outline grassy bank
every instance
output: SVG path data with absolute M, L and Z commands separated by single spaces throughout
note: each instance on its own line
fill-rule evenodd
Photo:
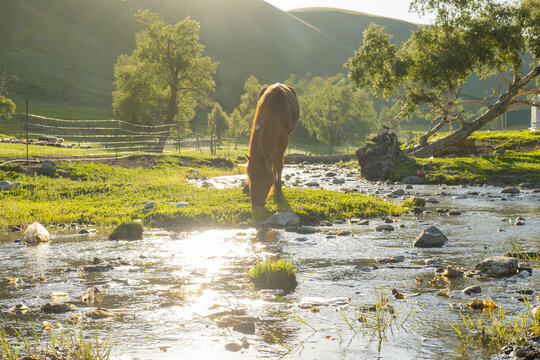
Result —
M 264 209 L 253 214 L 248 196 L 243 193 L 240 188 L 229 189 L 203 188 L 190 185 L 187 181 L 192 178 L 243 173 L 243 168 L 234 166 L 229 162 L 202 158 L 183 158 L 171 156 L 152 157 L 153 166 L 130 168 L 91 163 L 60 163 L 57 172 L 60 176 L 52 178 L 35 174 L 24 174 L 24 164 L 11 164 L 0 168 L 0 179 L 21 182 L 21 186 L 0 192 L 0 227 L 28 224 L 37 221 L 46 224 L 78 222 L 111 225 L 138 218 L 149 224 L 156 226 L 187 228 L 194 226 L 235 226 L 241 222 L 254 223 L 277 211 L 295 211 L 305 224 L 324 219 L 332 220 L 353 217 L 368 217 L 405 211 L 404 206 L 387 203 L 379 199 L 356 194 L 344 194 L 330 191 L 305 189 L 284 189 L 287 204 L 277 205 L 271 200 Z M 144 210 L 144 203 L 154 200 L 158 205 L 150 210 Z M 187 202 L 189 206 L 176 208 L 178 202 Z
M 403 162 L 395 168 L 392 180 L 399 180 L 408 175 L 415 175 L 418 169 L 423 169 L 426 175 L 424 182 L 431 183 L 463 184 L 472 183 L 487 183 L 499 185 L 517 185 L 524 182 L 540 183 L 540 131 L 518 130 L 520 131 L 483 131 L 473 133 L 464 146 L 466 150 L 461 147 L 456 149 L 460 154 L 450 154 L 446 157 L 428 158 L 414 158 L 407 162 Z M 467 154 L 467 150 L 473 152 Z

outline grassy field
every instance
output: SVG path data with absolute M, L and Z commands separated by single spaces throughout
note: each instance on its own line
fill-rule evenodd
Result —
M 23 225 L 36 221 L 47 224 L 78 222 L 111 225 L 139 218 L 146 223 L 156 226 L 184 228 L 206 226 L 235 226 L 242 222 L 254 223 L 278 211 L 292 210 L 299 215 L 304 223 L 325 219 L 333 220 L 354 217 L 369 217 L 405 211 L 405 206 L 386 203 L 380 199 L 356 194 L 343 194 L 331 191 L 303 189 L 284 189 L 287 204 L 277 205 L 271 200 L 264 209 L 253 213 L 249 199 L 239 188 L 229 189 L 201 188 L 188 184 L 188 178 L 195 176 L 212 176 L 243 173 L 243 167 L 232 166 L 231 162 L 199 157 L 158 156 L 153 168 L 127 168 L 102 164 L 76 162 L 59 164 L 58 171 L 62 176 L 53 178 L 36 175 L 25 175 L 20 173 L 20 164 L 10 164 L 1 167 L 0 176 L 3 180 L 21 182 L 22 186 L 0 192 L 0 227 L 7 227 L 19 224 Z M 156 201 L 159 205 L 152 211 L 143 210 L 146 201 Z M 179 202 L 188 202 L 189 206 L 179 209 L 174 205 Z M 193 175 L 193 170 L 197 170 L 199 174 Z

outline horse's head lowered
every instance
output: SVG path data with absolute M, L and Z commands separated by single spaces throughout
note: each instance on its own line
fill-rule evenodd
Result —
M 253 206 L 257 206 L 264 207 L 271 188 L 274 184 L 274 175 L 272 174 L 271 167 L 266 164 L 263 154 L 252 154 L 251 158 L 246 155 L 248 161 L 247 165 L 248 183 L 250 191 L 251 202 Z

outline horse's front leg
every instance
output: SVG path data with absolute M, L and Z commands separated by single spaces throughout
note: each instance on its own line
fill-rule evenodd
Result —
M 275 161 L 273 165 L 274 181 L 274 199 L 276 203 L 285 201 L 284 196 L 282 190 L 282 172 L 284 165 L 284 159 L 283 157 L 287 146 L 287 142 L 278 144 L 278 153 L 276 154 Z

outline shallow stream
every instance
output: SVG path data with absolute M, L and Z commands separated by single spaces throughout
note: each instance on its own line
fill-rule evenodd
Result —
M 446 282 L 439 278 L 432 284 L 436 269 L 452 265 L 473 269 L 482 259 L 515 250 L 540 251 L 540 194 L 526 189 L 515 195 L 501 194 L 501 188 L 415 185 L 406 191 L 404 185 L 388 185 L 357 181 L 355 171 L 326 165 L 297 165 L 284 168 L 286 183 L 292 186 L 308 186 L 386 196 L 397 189 L 405 189 L 406 195 L 388 199 L 397 202 L 413 196 L 440 201 L 426 205 L 428 212 L 415 216 L 391 217 L 395 232 L 376 232 L 375 227 L 384 223 L 382 219 L 369 219 L 369 225 L 359 225 L 351 221 L 319 227 L 316 234 L 300 234 L 281 230 L 259 231 L 255 229 L 211 230 L 184 233 L 147 229 L 142 241 L 109 241 L 105 232 L 81 235 L 77 229 L 48 228 L 51 233 L 51 243 L 30 247 L 14 241 L 22 239 L 22 232 L 0 231 L 0 324 L 17 326 L 29 331 L 34 326 L 41 335 L 43 321 L 64 324 L 72 314 L 82 314 L 86 333 L 114 340 L 113 355 L 118 359 L 262 358 L 319 359 L 445 359 L 463 356 L 490 359 L 489 346 L 471 346 L 467 349 L 447 321 L 460 320 L 460 310 L 476 319 L 482 313 L 459 306 L 473 299 L 491 298 L 510 315 L 528 311 L 517 292 L 532 289 L 529 299 L 534 306 L 540 293 L 540 262 L 532 262 L 532 276 L 527 272 L 504 278 L 462 278 Z M 273 291 L 253 291 L 246 277 L 247 270 L 258 261 L 275 255 L 294 260 L 299 284 L 295 291 L 285 294 Z M 79 300 L 91 285 L 104 291 L 102 307 L 126 314 L 119 318 L 92 320 L 83 315 L 90 307 Z M 372 311 L 362 309 L 375 305 L 382 293 L 388 298 L 396 316 L 393 326 L 381 332 L 371 330 L 372 320 L 358 320 L 372 317 Z M 411 246 L 420 231 L 431 225 L 437 226 L 450 239 L 443 248 L 419 249 Z M 58 315 L 41 313 L 40 306 L 53 300 L 71 303 L 78 308 L 74 311 Z M 208 179 L 206 186 L 240 186 L 240 176 Z M 95 261 L 113 265 L 106 271 L 96 272 L 83 268 Z M 7 311 L 19 303 L 30 307 L 28 314 L 18 316 Z M 479 284 L 482 294 L 467 296 L 460 290 Z M 436 209 L 461 210 L 461 216 L 438 215 Z M 393 299 L 392 288 L 406 296 L 407 300 Z M 436 296 L 437 291 L 450 288 L 450 297 Z M 243 333 L 233 329 L 232 324 L 241 324 Z M 522 217 L 524 225 L 515 226 L 517 217 Z M 53 298 L 52 293 L 66 293 L 65 297 Z M 19 279 L 14 283 L 8 284 L 8 278 Z

